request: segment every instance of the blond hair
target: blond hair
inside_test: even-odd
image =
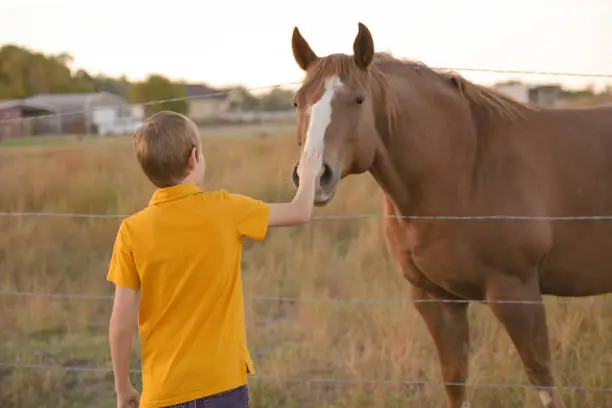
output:
[[[188,162],[191,152],[195,147],[197,155],[200,149],[199,131],[196,125],[188,118],[178,113],[170,111],[161,111],[147,118],[134,134],[134,150],[139,163],[143,171],[151,182],[159,188],[169,187],[180,183],[188,174]]]

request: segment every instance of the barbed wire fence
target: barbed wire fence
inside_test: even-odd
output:
[[[475,383],[451,382],[428,380],[392,380],[344,379],[313,377],[300,377],[276,376],[253,374],[248,377],[258,380],[288,382],[313,383],[342,384],[372,384],[419,385],[456,386],[465,386],[477,389],[524,389],[547,390],[582,391],[591,392],[612,392],[612,388],[606,387],[559,386],[543,386],[523,384],[489,383]],[[109,373],[113,371],[111,368],[101,367],[62,365],[38,364],[0,363],[0,367],[20,369],[39,369],[48,370],[57,369],[72,372],[98,372]],[[133,374],[141,374],[141,370],[129,370]]]
[[[270,376],[256,374],[249,377],[257,380],[310,383],[345,384],[378,384],[464,386],[473,388],[520,389],[534,389],[539,390],[554,389],[572,391],[601,392],[612,392],[612,387],[553,386],[549,387],[526,384],[491,384],[453,383],[431,380],[385,380],[321,378]],[[346,305],[438,303],[500,303],[539,304],[547,302],[558,304],[612,304],[612,299],[577,298],[573,299],[553,299],[537,301],[515,300],[505,300],[421,299],[339,299],[257,296],[249,296],[249,300],[300,303],[312,303]],[[313,216],[314,220],[335,219],[371,219],[394,218],[420,220],[450,220],[458,221],[471,220],[555,221],[612,221],[612,215],[580,216],[537,216],[515,215],[459,216],[442,215],[386,216],[382,214],[346,214],[344,215],[333,215]],[[0,297],[45,298],[64,300],[103,300],[110,301],[114,297],[110,295],[47,293],[19,291],[15,290],[0,290]],[[603,78],[612,78],[612,74],[580,73],[493,69],[471,68],[432,68],[437,70],[454,71],[488,72],[495,73],[577,77]],[[112,372],[112,368],[84,366],[40,364],[30,364],[15,362],[0,362],[0,367],[11,369],[57,370],[72,372]],[[130,214],[101,214],[46,212],[0,212],[0,217],[48,217],[104,219],[122,219]],[[139,105],[145,106],[187,100],[211,98],[229,94],[233,90],[198,95],[149,101]],[[31,121],[60,116],[86,114],[87,110],[75,110],[22,118],[15,118],[0,120],[0,125],[17,121]],[[287,83],[247,89],[253,91],[300,84],[299,82]],[[131,370],[132,373],[140,373],[140,370]]]
[[[436,380],[392,379],[344,379],[332,378],[280,376],[253,374],[248,377],[258,381],[294,382],[301,383],[315,383],[335,385],[399,385],[422,386],[463,386],[475,389],[494,389],[555,390],[578,392],[612,392],[612,387],[593,387],[569,385],[543,386],[528,384],[451,382]],[[246,299],[258,301],[267,301],[301,303],[358,304],[403,304],[428,303],[491,303],[541,304],[546,301],[504,300],[484,300],[478,301],[458,299],[320,299],[289,297],[257,296],[251,296]],[[77,373],[92,372],[111,373],[113,368],[96,366],[78,366],[67,364],[35,364],[15,362],[0,362],[0,368],[13,369],[41,370],[45,371],[58,370]],[[67,300],[112,300],[114,296],[108,295],[70,294],[26,292],[0,290],[0,296],[37,297]],[[562,304],[612,304],[612,299],[590,299],[578,298],[576,299],[551,299],[549,303]],[[129,373],[141,375],[141,369],[132,369]]]
[[[471,303],[494,304],[546,304],[546,300],[535,301],[525,300],[507,300],[485,299],[478,300],[474,299],[466,300],[468,299],[353,299],[319,298],[283,297],[269,296],[250,296],[246,299],[257,301],[269,301],[293,303],[317,303],[340,304],[407,304],[430,303]],[[0,296],[29,297],[58,299],[69,300],[111,300],[115,298],[111,295],[79,294],[50,293],[0,290]],[[576,298],[560,299],[549,299],[548,302],[555,304],[608,304],[612,305],[612,299]]]

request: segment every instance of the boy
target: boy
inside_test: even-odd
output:
[[[289,203],[269,204],[244,196],[221,191],[205,191],[203,182],[206,167],[197,126],[187,118],[174,112],[160,112],[147,119],[134,135],[134,150],[143,172],[157,188],[146,208],[124,220],[119,227],[107,279],[117,285],[109,331],[118,407],[201,407],[220,408],[248,407],[247,373],[254,373],[246,342],[241,272],[242,237],[248,237],[257,241],[263,240],[269,227],[296,225],[309,221],[313,209],[315,178],[322,166],[320,152],[304,152],[300,161],[301,183],[294,199]],[[132,338],[137,326],[142,344],[142,395],[140,400],[128,376]],[[140,305],[136,298],[140,290]]]

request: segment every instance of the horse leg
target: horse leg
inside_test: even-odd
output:
[[[445,385],[447,399],[446,408],[468,408],[469,404],[466,399],[465,392],[465,385],[468,375],[469,338],[468,303],[450,303],[432,302],[420,303],[416,302],[415,307],[424,320],[437,349],[439,361],[441,367],[443,382],[448,383],[455,383],[459,385]],[[442,299],[414,286],[412,286],[412,293],[415,300],[423,299],[428,300],[438,300]]]
[[[545,311],[543,303],[495,303],[496,300],[517,300],[542,302],[542,298],[539,288],[538,278],[535,274],[526,280],[508,276],[498,277],[493,281],[487,283],[486,292],[487,299],[494,314],[504,326],[519,354],[531,382],[534,386],[545,387],[554,387],[553,371],[551,364],[551,357]],[[559,393],[556,389],[539,389],[539,395],[544,407],[549,408],[565,408]]]

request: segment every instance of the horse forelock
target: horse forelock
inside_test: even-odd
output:
[[[308,93],[314,95],[321,94],[326,79],[335,76],[339,77],[342,82],[354,84],[363,87],[367,86],[367,74],[357,68],[351,56],[343,54],[333,54],[316,60],[309,69],[298,93],[298,98],[301,94]],[[317,101],[315,101],[303,101],[309,103]]]
[[[322,89],[327,79],[336,76],[340,78],[343,83],[358,87],[368,91],[376,99],[375,108],[383,107],[390,125],[394,124],[401,107],[396,98],[396,91],[386,83],[386,75],[378,69],[377,62],[381,61],[386,58],[385,54],[375,54],[374,62],[365,71],[355,64],[353,57],[345,54],[332,54],[316,60],[308,71],[304,80],[296,95],[296,99],[303,99],[303,95],[315,95],[315,100],[311,101],[303,100],[306,104],[316,102],[316,96],[322,95]]]

